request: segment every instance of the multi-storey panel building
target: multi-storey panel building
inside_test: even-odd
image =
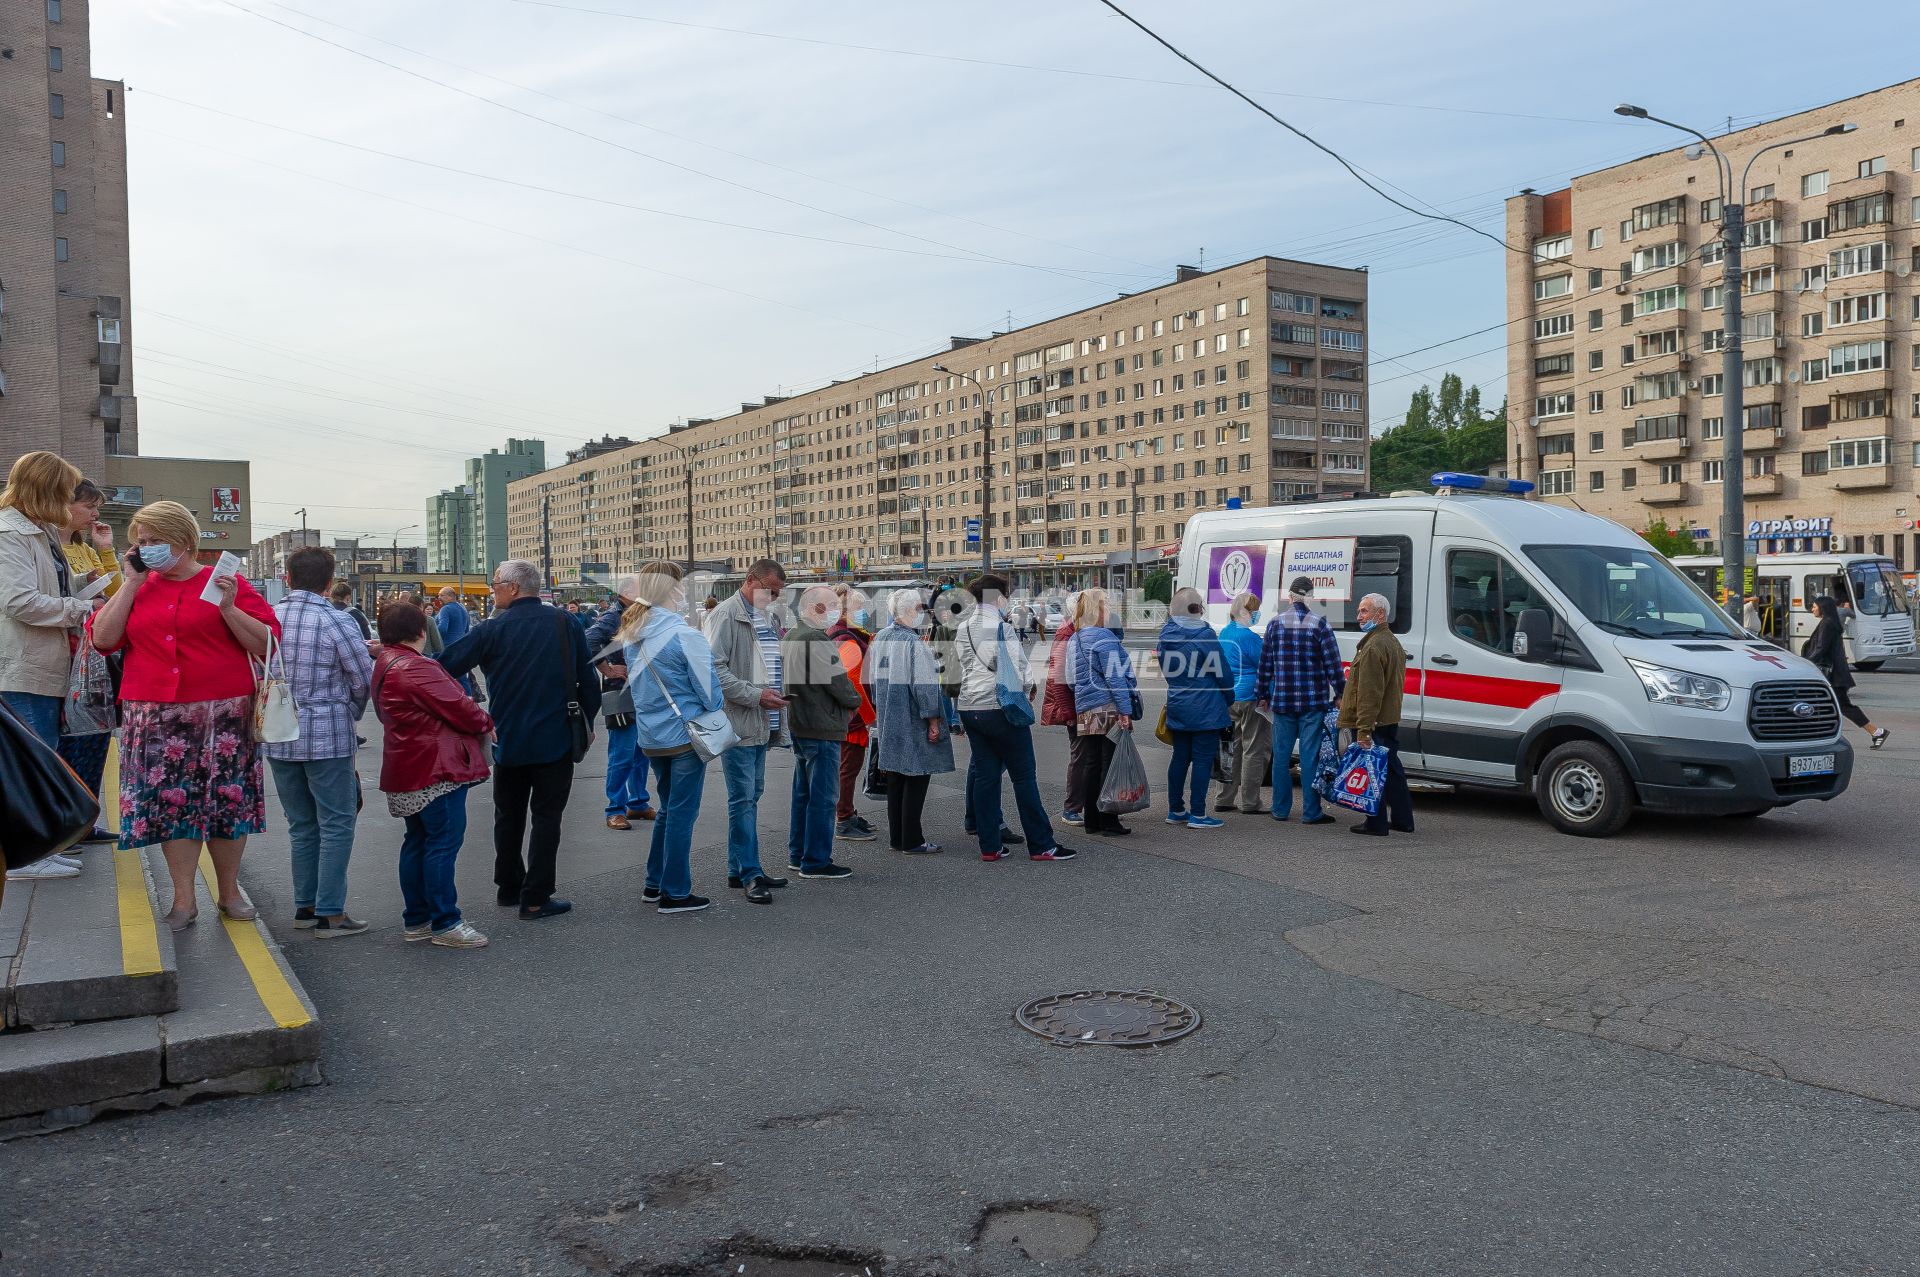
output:
[[[980,562],[977,534],[991,537],[994,562],[1022,576],[1102,577],[1108,565],[1151,563],[1177,540],[1194,512],[1364,487],[1367,468],[1367,278],[1365,272],[1263,257],[1207,273],[1182,267],[1173,283],[988,339],[955,339],[952,350],[795,396],[767,398],[725,418],[689,421],[661,436],[553,469],[510,485],[509,553],[539,563],[549,555],[557,582],[578,581],[582,564],[623,568],[656,557],[738,568],[765,554],[817,572],[884,573],[962,571]]]
[[[137,452],[137,419],[132,380],[124,85],[91,77],[88,0],[0,0],[0,268],[0,473],[23,453],[43,449],[59,452],[92,477],[104,474],[107,455]]]
[[[1723,413],[1724,293],[1718,169],[1712,154],[1684,146],[1577,178],[1562,192],[1521,194],[1508,202],[1508,239],[1532,253],[1509,255],[1511,474],[1537,482],[1542,498],[1567,502],[1641,529],[1657,518],[1694,533],[1704,551],[1719,549],[1724,439],[1728,430],[1743,431],[1745,526],[1759,525],[1761,549],[1868,549],[1920,567],[1920,502],[1915,501],[1920,409],[1920,238],[1920,79],[1715,138],[1738,178],[1748,164],[1742,268],[1744,412],[1734,423]],[[1857,126],[1851,133],[1815,136],[1840,123]]]

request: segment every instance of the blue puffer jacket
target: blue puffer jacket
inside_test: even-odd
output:
[[[1155,650],[1168,686],[1167,725],[1171,731],[1200,732],[1222,730],[1230,725],[1230,707],[1234,698],[1234,681],[1227,672],[1227,657],[1216,632],[1208,625],[1187,626],[1169,617],[1162,629]]]
[[[642,752],[653,755],[677,752],[691,744],[685,720],[723,707],[718,671],[708,641],[670,607],[653,607],[635,641],[625,645],[625,658],[634,700],[637,743]]]
[[[1118,636],[1110,629],[1094,627],[1075,631],[1069,641],[1066,658],[1067,674],[1073,682],[1075,712],[1081,713],[1110,708],[1129,718],[1139,718],[1143,709],[1130,659]]]
[[[1239,701],[1255,700],[1263,640],[1260,633],[1236,621],[1230,621],[1220,632],[1220,640],[1226,657],[1228,670],[1234,685],[1234,700]]]

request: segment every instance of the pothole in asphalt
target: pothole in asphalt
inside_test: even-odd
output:
[[[707,1264],[695,1270],[701,1277],[885,1277],[884,1257],[878,1253],[823,1246],[790,1245],[752,1240],[721,1243]]]
[[[1201,1024],[1200,1012],[1188,1005],[1155,993],[1128,991],[1076,991],[1045,996],[1026,1003],[1015,1012],[1015,1021],[1023,1028],[1062,1046],[1105,1045],[1120,1047],[1149,1047],[1171,1042],[1196,1030]]]
[[[1097,1239],[1100,1231],[1098,1212],[1092,1206],[1071,1202],[1012,1202],[986,1207],[975,1232],[975,1248],[982,1251],[1011,1250],[1032,1261],[1068,1260],[1085,1255]]]

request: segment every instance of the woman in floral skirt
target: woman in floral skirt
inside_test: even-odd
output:
[[[255,682],[251,658],[264,658],[280,627],[275,614],[253,587],[237,576],[217,581],[217,604],[201,599],[213,573],[196,559],[201,532],[191,512],[177,502],[160,501],[141,508],[130,521],[126,584],[91,621],[91,640],[101,652],[124,651],[121,759],[121,846],[126,849],[161,843],[173,885],[173,907],[166,920],[175,932],[196,920],[194,877],[203,842],[213,860],[220,911],[231,919],[250,920],[256,912],[239,889],[237,871],[247,836],[264,828],[263,766],[252,732]]]

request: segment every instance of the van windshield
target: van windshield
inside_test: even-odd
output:
[[[1740,638],[1745,633],[1695,584],[1651,548],[1580,546],[1525,546],[1525,553],[1586,618],[1607,631],[1649,638],[1701,637]]]
[[[1904,614],[1908,611],[1908,600],[1904,584],[1889,562],[1854,562],[1849,566],[1848,577],[1852,586],[1854,608],[1857,615],[1880,616]]]

